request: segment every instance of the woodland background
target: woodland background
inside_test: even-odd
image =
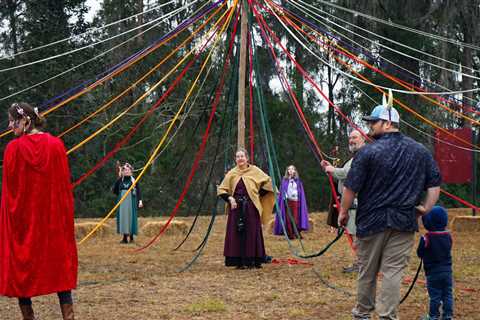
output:
[[[92,19],[87,17],[91,14],[85,0],[0,0],[0,70],[66,52],[124,32],[182,6],[184,2],[180,1],[117,25],[56,45],[8,58],[20,52],[75,35],[146,10],[166,1],[140,0],[104,0]],[[7,127],[7,108],[12,102],[25,101],[45,109],[57,102],[49,100],[68,90],[96,77],[133,54],[153,43],[192,14],[198,5],[183,12],[94,61],[62,76],[12,97],[8,96],[60,73],[107,50],[139,33],[141,29],[117,38],[53,60],[0,73],[1,125]],[[223,58],[218,56],[213,61],[212,75],[207,78],[194,108],[172,143],[154,163],[140,183],[146,208],[139,214],[156,216],[166,214],[174,205],[186,179],[206,124],[214,90],[223,64]],[[274,83],[276,73],[265,44],[258,43],[257,52],[261,67],[262,87],[268,110],[268,120],[272,133],[281,170],[291,163],[296,165],[305,184],[310,209],[323,210],[328,206],[330,195],[327,179],[307,144],[300,125],[287,97]],[[336,4],[409,27],[467,43],[478,44],[480,39],[480,0],[435,1],[415,0],[394,0],[337,0]],[[75,189],[77,217],[100,217],[113,206],[115,199],[110,189],[116,179],[115,164],[117,160],[130,162],[137,168],[141,168],[166,129],[166,125],[181,103],[200,67],[196,62],[181,84],[125,147],[101,169]],[[182,214],[187,214],[202,203],[204,191],[208,187],[203,207],[207,212],[214,202],[215,184],[221,180],[225,171],[233,165],[233,153],[236,143],[235,105],[236,91],[236,70],[230,72],[215,119],[217,125],[224,119],[227,125],[220,136],[220,125],[214,127],[205,155],[181,210]],[[98,108],[131,84],[188,36],[187,31],[157,50],[132,68],[77,99],[47,117],[48,131],[58,134]],[[372,35],[356,29],[350,36],[375,54],[361,56],[373,65],[410,83],[422,85],[428,80],[453,90],[478,88],[478,82],[403,56],[367,41],[364,37],[373,39]],[[315,0],[308,0],[311,4],[344,20],[406,45],[456,63],[463,73],[472,73],[471,69],[480,70],[480,54],[471,48],[458,46],[395,28],[327,6]],[[331,155],[335,146],[339,146],[338,158],[348,160],[347,136],[349,128],[331,109],[325,110],[325,102],[306,83],[298,72],[285,60],[292,84],[316,137],[324,152]],[[369,112],[376,104],[366,97],[366,93],[380,102],[381,98],[371,87],[361,84],[351,86],[331,67],[320,64],[295,42],[286,40],[286,45],[308,72],[315,74],[330,98],[346,114],[358,120],[361,115]],[[123,119],[69,157],[74,181],[92,167],[119,141],[166,89],[167,84],[156,91]],[[181,52],[160,68],[144,83],[139,84],[134,90],[105,111],[74,132],[63,137],[67,148],[76,144],[106,123],[145,92],[150,86],[172,68],[182,54]],[[458,128],[468,124],[415,96],[405,95],[401,99],[416,110],[446,128]],[[256,113],[254,163],[267,169],[264,142]],[[449,192],[471,201],[471,184],[444,185]],[[388,42],[389,47],[437,65],[444,62]],[[434,130],[407,113],[401,112],[402,119],[433,135]],[[406,126],[403,131],[433,150],[433,141]],[[379,57],[385,58],[421,76],[414,78],[398,71]],[[360,70],[377,84],[392,85],[366,69]],[[480,97],[472,93],[463,95],[464,102],[469,105]],[[271,21],[270,26],[280,35],[286,35],[280,24]],[[11,135],[0,139],[0,149],[2,153]],[[216,161],[212,180],[207,173],[215,157]],[[449,199],[442,198],[445,205],[458,206]],[[221,149],[216,157],[216,147],[219,138]],[[335,63],[326,50],[325,59]],[[284,0],[282,4],[294,11]],[[431,90],[444,91],[432,86]]]

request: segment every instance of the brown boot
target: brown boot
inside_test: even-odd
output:
[[[33,309],[31,305],[19,305],[23,318],[23,320],[35,320],[34,313]]]
[[[61,304],[60,306],[63,319],[64,320],[74,320],[73,304]]]

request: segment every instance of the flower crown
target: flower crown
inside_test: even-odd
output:
[[[16,109],[17,113],[23,117],[25,117],[30,120],[30,117],[27,115],[26,114],[24,109],[17,103],[13,103],[12,106],[13,107]],[[34,107],[33,109],[35,114],[39,119],[40,117],[40,115],[37,107]]]

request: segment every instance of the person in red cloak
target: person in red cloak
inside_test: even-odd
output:
[[[25,103],[15,103],[8,109],[9,127],[17,138],[8,143],[4,153],[0,218],[0,295],[18,298],[23,319],[35,319],[30,297],[58,293],[63,319],[74,319],[71,290],[76,288],[78,264],[76,243],[74,233],[74,206],[69,167],[65,148],[61,140],[41,130],[44,121],[36,109]]]

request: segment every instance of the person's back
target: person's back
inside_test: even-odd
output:
[[[358,202],[356,221],[357,225],[357,247],[360,266],[357,291],[357,303],[352,313],[354,319],[369,319],[375,309],[381,319],[398,319],[397,310],[400,299],[401,281],[414,243],[414,233],[418,228],[416,220],[417,212],[422,213],[431,209],[438,199],[441,180],[439,171],[430,153],[422,146],[399,132],[400,118],[398,111],[392,106],[393,98],[390,94],[389,103],[385,99],[384,104],[375,107],[369,116],[362,117],[368,124],[370,129],[369,133],[376,141],[360,150],[356,155],[344,185],[344,193],[339,218],[339,225],[346,226],[349,217],[348,210],[357,194]],[[377,277],[380,272],[383,276],[378,298],[376,292]],[[424,190],[426,195],[423,204],[419,204]]]
[[[0,295],[19,298],[20,309],[25,319],[33,318],[31,297],[53,293],[58,293],[63,319],[73,319],[73,312],[71,292],[76,286],[78,265],[76,245],[74,234],[74,206],[69,166],[65,148],[61,140],[41,131],[38,125],[42,120],[37,110],[28,105],[29,104],[13,104],[9,111],[9,125],[17,137],[7,145],[4,155],[2,183],[2,197],[0,215]]]
[[[15,257],[15,264],[4,265],[2,269],[12,271],[9,275],[9,281],[3,282],[5,286],[0,288],[3,295],[14,296],[20,294],[24,296],[33,296],[67,290],[76,286],[76,272],[77,260],[73,221],[73,200],[69,178],[69,170],[62,141],[46,133],[32,135],[26,135],[14,140],[6,147],[4,165],[4,188],[2,195],[2,216],[8,219],[11,227],[14,248],[23,254]],[[26,285],[21,279],[26,274],[15,272],[24,269],[20,266],[28,267],[24,270],[28,275],[29,281],[34,281],[35,285],[18,292],[19,288],[8,285],[15,283],[14,278]],[[58,278],[55,274],[61,269],[72,270],[62,275],[62,281],[51,281]],[[45,254],[49,255],[49,259],[45,259]],[[38,252],[45,253],[40,256]]]
[[[427,229],[427,233],[420,239],[420,243],[417,252],[418,256],[422,258],[426,275],[443,272],[452,272],[452,258],[451,254],[452,244],[452,238],[450,232],[446,230],[447,218],[446,214],[439,218],[438,219],[436,211],[445,210],[438,206],[433,208],[430,213],[422,217],[423,225]]]
[[[448,221],[448,216],[446,210],[439,206],[435,206],[430,212],[422,217],[423,224],[427,231],[425,235],[421,237],[417,251],[417,255],[423,259],[425,272],[427,280],[427,288],[430,299],[430,305],[428,319],[438,319],[440,315],[439,309],[441,304],[443,307],[443,319],[451,319],[453,316],[453,300],[452,289],[453,285],[452,276],[452,259],[451,255],[452,241],[451,235],[446,229]]]
[[[422,192],[433,185],[430,181],[436,180],[431,177],[439,174],[431,170],[434,165],[434,161],[428,150],[420,144],[398,132],[392,132],[385,134],[376,141],[361,149],[357,154],[352,164],[352,168],[349,174],[354,179],[350,179],[349,186],[359,186],[358,191],[357,226],[357,234],[363,237],[390,228],[401,231],[418,231],[415,213],[415,206],[419,203]]]

